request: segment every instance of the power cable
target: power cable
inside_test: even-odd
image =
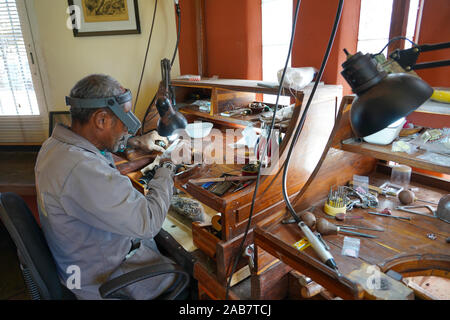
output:
[[[150,45],[152,36],[156,13],[157,8],[158,0],[155,0],[155,4],[152,21],[151,28],[149,35],[144,61],[142,69],[139,83],[136,98],[135,103],[133,108],[133,112],[134,114],[137,104],[138,100],[142,82],[146,64],[149,50]]]
[[[395,37],[389,40],[387,44],[376,54],[374,56],[380,55],[392,42],[400,40],[405,40],[409,41],[412,45],[416,47],[417,45],[416,43],[409,39],[403,36],[397,36],[399,37]]]
[[[172,67],[177,53],[180,39],[181,31],[181,12],[180,7],[177,0],[176,2],[175,0],[177,18],[178,22],[177,39],[176,44],[170,65],[170,67]],[[146,121],[150,121],[155,118],[158,114],[157,111],[150,119],[146,119],[156,99],[158,92],[159,91],[157,91],[151,101],[147,109],[142,122],[141,133],[142,135],[148,132],[144,132],[144,128]]]
[[[283,174],[282,182],[282,186],[283,196],[289,211],[298,224],[301,220],[297,215],[295,211],[290,202],[286,186],[288,169],[292,152],[303,128],[306,117],[308,111],[312,101],[318,85],[322,77],[332,47],[339,23],[342,11],[343,4],[344,0],[340,0],[339,3],[333,27],[328,44],[322,63],[321,67],[317,76],[316,80],[309,98],[304,110],[298,126],[297,125],[296,131],[288,152],[285,163]]]
[[[269,143],[271,139],[272,131],[274,126],[279,102],[279,98],[281,94],[283,88],[284,80],[290,57],[292,50],[298,15],[301,0],[298,0],[295,12],[291,35],[290,43],[287,57],[280,82],[278,90],[274,112],[267,136],[267,140],[265,144],[263,152],[260,159],[264,160],[266,156],[268,148]],[[239,247],[238,254],[234,257],[234,261],[232,270],[227,283],[225,299],[226,301],[228,299],[229,289],[230,291],[232,277],[237,267],[238,262],[243,252],[243,248],[250,228],[251,222],[252,217],[254,212],[254,207],[256,199],[256,195],[259,187],[261,173],[262,161],[260,161],[256,182],[251,205],[250,212],[244,235]]]

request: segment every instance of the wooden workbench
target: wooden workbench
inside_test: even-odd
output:
[[[361,230],[356,231],[378,236],[374,239],[359,237],[349,234],[327,235],[323,236],[330,249],[343,276],[360,284],[364,290],[364,296],[357,296],[357,290],[335,275],[334,271],[323,268],[315,251],[310,247],[303,252],[299,251],[292,245],[304,237],[299,227],[295,224],[285,224],[279,223],[263,228],[257,228],[254,233],[254,241],[257,248],[257,265],[255,274],[277,259],[311,278],[322,286],[344,298],[383,298],[387,299],[412,298],[412,296],[395,296],[394,292],[387,290],[370,290],[365,282],[372,275],[368,272],[363,281],[357,280],[354,274],[362,268],[374,265],[379,267],[382,272],[386,272],[391,269],[400,273],[405,277],[420,275],[431,275],[449,278],[450,261],[448,257],[450,250],[450,244],[446,243],[446,238],[450,236],[450,224],[435,218],[418,215],[392,209],[392,215],[410,217],[411,221],[371,215],[366,211],[378,211],[382,208],[393,208],[401,204],[396,197],[379,196],[379,209],[366,209],[354,208],[348,215],[360,216],[364,219],[354,219],[343,222],[338,221],[323,212],[324,199],[315,203],[314,215],[318,218],[324,218],[335,224],[342,224],[384,229],[384,232]],[[410,187],[417,188],[416,194],[418,198],[437,202],[447,191],[442,189],[429,187],[419,183],[412,182]],[[360,249],[358,258],[349,257],[342,254],[344,237],[351,237],[360,239]],[[389,175],[374,173],[370,178],[370,184],[379,186],[384,182],[389,180]],[[313,268],[314,264],[320,265],[318,269]],[[264,254],[261,250],[271,254]],[[352,290],[355,295],[351,295]]]

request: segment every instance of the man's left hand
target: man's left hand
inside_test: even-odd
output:
[[[159,135],[155,129],[153,131],[141,136],[130,138],[128,141],[128,146],[145,151],[150,152],[156,151],[159,152],[164,152],[168,146],[169,142],[167,138]],[[164,146],[158,145],[160,141]]]

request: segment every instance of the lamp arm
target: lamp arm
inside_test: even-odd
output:
[[[443,42],[445,43],[431,44],[433,45],[428,44],[420,45],[418,47],[421,53],[422,52],[432,51],[436,50],[450,48],[450,42]]]
[[[436,67],[449,66],[450,64],[450,60],[444,60],[431,62],[417,63],[416,62],[421,52],[425,52],[438,50],[443,49],[450,48],[450,42],[445,42],[443,43],[418,45],[408,49],[399,50],[399,48],[390,54],[390,58],[398,62],[406,71],[423,69]]]
[[[441,67],[446,66],[450,66],[450,60],[440,60],[442,61],[438,61],[422,63],[415,64],[412,68],[414,70],[424,69],[431,68]]]

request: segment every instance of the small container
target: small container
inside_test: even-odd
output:
[[[397,165],[392,168],[391,176],[391,180],[390,178],[391,183],[398,185],[406,189],[408,188],[410,181],[411,175],[411,171],[412,171],[411,167],[404,165]]]

